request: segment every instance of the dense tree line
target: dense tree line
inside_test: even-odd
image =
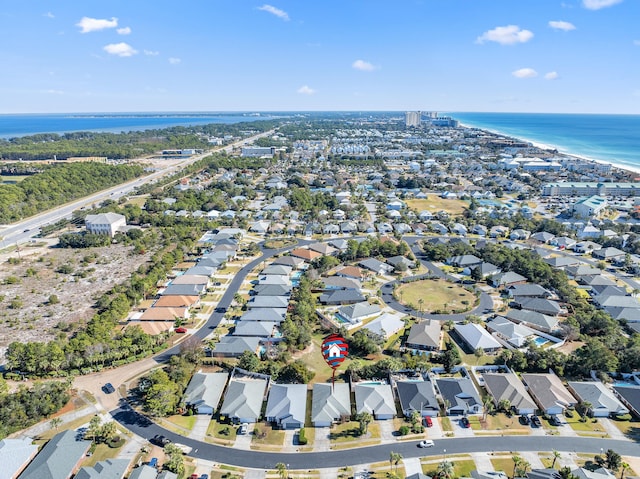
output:
[[[122,183],[141,175],[143,171],[140,165],[110,165],[92,162],[87,163],[75,163],[60,165],[45,165],[41,173],[33,175],[16,184],[0,185],[0,223],[10,223],[41,212],[48,209]]]
[[[400,255],[403,256],[410,254],[409,246],[403,241],[396,242],[388,239],[384,240],[379,237],[371,237],[359,242],[355,240],[349,240],[347,250],[340,255],[342,259],[346,261],[372,257],[380,257],[387,258]]]
[[[167,367],[154,370],[146,376],[144,381],[145,385],[142,392],[143,403],[145,410],[154,416],[160,417],[176,413],[181,401],[184,392],[195,370],[195,364],[182,354],[171,356]]]
[[[80,233],[66,233],[59,236],[59,247],[64,248],[84,248],[108,246],[111,243],[111,239],[109,235],[101,234],[94,234],[86,232]]]
[[[31,389],[21,386],[14,394],[4,394],[0,392],[0,440],[14,432],[27,428],[61,409],[70,399],[68,392],[69,385],[64,382],[35,383]]]
[[[316,322],[316,311],[317,301],[312,292],[312,284],[306,276],[302,276],[299,286],[294,291],[291,298],[291,310],[282,324],[281,329],[282,333],[290,350],[301,350],[307,347],[311,342],[313,329]]]

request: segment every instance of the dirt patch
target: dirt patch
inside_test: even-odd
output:
[[[128,278],[132,272],[149,259],[149,255],[135,255],[130,246],[114,245],[106,247],[82,249],[61,249],[45,245],[32,248],[21,247],[20,251],[13,251],[0,255],[0,353],[13,341],[48,341],[60,334],[67,334],[72,328],[66,326],[85,321],[93,315],[95,302],[101,295],[112,287]]]

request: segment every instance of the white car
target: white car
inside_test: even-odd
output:
[[[434,445],[434,441],[432,440],[423,440],[418,443],[418,447],[421,448],[426,448],[433,447]]]
[[[239,430],[238,434],[243,435],[247,434],[248,430],[248,423],[242,423]]]

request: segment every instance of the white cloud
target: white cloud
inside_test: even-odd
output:
[[[288,14],[284,11],[278,8],[268,4],[264,4],[263,6],[259,7],[258,6],[258,10],[265,11],[274,15],[282,19],[282,20],[289,21],[290,19]]]
[[[518,26],[514,25],[509,25],[505,26],[500,26],[485,32],[475,41],[478,43],[483,43],[486,41],[496,42],[503,45],[510,45],[518,43],[524,43],[530,40],[534,35],[531,31],[522,29]]]
[[[512,75],[517,78],[523,79],[528,78],[533,78],[537,76],[538,74],[534,69],[530,68],[523,68],[512,72]]]
[[[558,78],[559,78],[559,76],[557,72],[553,71],[545,74],[544,77],[547,80],[554,80]]]
[[[144,55],[151,56],[157,56],[159,55],[159,51],[157,51],[145,50],[147,49],[143,50]]]
[[[308,95],[312,95],[317,92],[316,91],[308,86],[309,85],[304,85],[297,90],[297,93]]]
[[[568,31],[575,30],[576,28],[572,23],[564,21],[549,21],[548,24],[551,28],[558,30]]]
[[[133,47],[126,43],[122,42],[121,43],[109,44],[103,47],[103,50],[112,55],[123,57],[130,57],[138,53]]]
[[[609,7],[622,2],[624,0],[583,0],[582,2],[584,7],[591,10],[598,10],[604,8]]]
[[[49,18],[55,18],[55,16],[52,12],[48,12],[42,15]]]
[[[121,35],[129,35],[131,32],[132,31],[130,27],[124,27],[116,30],[117,33]]]
[[[359,59],[355,61],[354,61],[352,65],[353,68],[362,71],[372,71],[376,69],[374,65],[369,62]]]
[[[168,60],[170,64],[175,65],[181,63],[181,59],[179,58],[174,57],[170,57]]]
[[[75,25],[81,28],[81,33],[87,33],[95,31],[117,27],[118,23],[118,19],[114,17],[111,18],[111,20],[105,19],[97,19],[88,17],[84,17]]]

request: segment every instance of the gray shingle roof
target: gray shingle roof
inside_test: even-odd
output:
[[[306,413],[307,389],[307,384],[272,384],[270,389],[266,407],[265,417],[278,423],[293,422],[304,425]]]
[[[130,459],[106,459],[108,460],[98,462],[92,467],[82,467],[75,476],[75,479],[122,479],[131,461]]]
[[[396,415],[395,403],[390,385],[386,384],[355,384],[356,413],[368,412],[377,416],[382,415]]]
[[[523,409],[536,409],[535,403],[527,391],[524,385],[516,375],[512,373],[484,373],[482,375],[487,389],[496,402],[503,400],[509,400],[511,405],[518,410]]]
[[[23,472],[20,476],[20,479],[57,479],[70,477],[73,470],[77,463],[85,454],[91,445],[91,441],[80,440],[76,439],[79,433],[73,430],[68,430],[59,433],[52,438]]]
[[[436,378],[436,384],[444,400],[449,402],[449,408],[459,407],[466,410],[473,406],[482,405],[481,400],[477,391],[470,378],[466,377],[464,378]]]
[[[351,412],[351,405],[349,385],[345,383],[336,383],[333,385],[325,383],[315,383],[313,389],[311,419],[313,423],[322,422],[332,422],[338,420],[343,416],[350,416]]]
[[[198,406],[202,405],[211,407],[213,410],[217,410],[220,399],[228,378],[228,373],[195,373],[190,381],[184,394],[184,400],[187,405]]]
[[[522,379],[528,386],[530,394],[535,398],[543,410],[546,410],[557,406],[566,407],[577,403],[577,401],[564,386],[558,377],[554,374],[523,374]]]
[[[623,405],[605,385],[600,382],[590,381],[592,382],[581,382],[575,381],[573,382],[568,382],[568,385],[582,402],[588,402],[592,404],[591,410],[603,410],[612,413],[626,414],[629,411]]]
[[[260,416],[265,390],[267,386],[267,381],[263,379],[232,379],[229,384],[220,412],[224,416],[235,418],[252,418],[256,419]]]
[[[439,411],[439,406],[434,392],[433,384],[429,381],[397,381],[396,388],[403,412],[407,415],[411,415],[411,411],[425,411]]]
[[[425,347],[431,349],[440,349],[441,324],[440,321],[434,320],[428,320],[413,325],[410,330],[406,343],[407,347]]]
[[[24,466],[38,450],[38,446],[33,444],[31,438],[17,439],[6,438],[0,441],[0,463],[2,466],[2,470],[0,470],[0,478],[5,478],[14,477]]]

